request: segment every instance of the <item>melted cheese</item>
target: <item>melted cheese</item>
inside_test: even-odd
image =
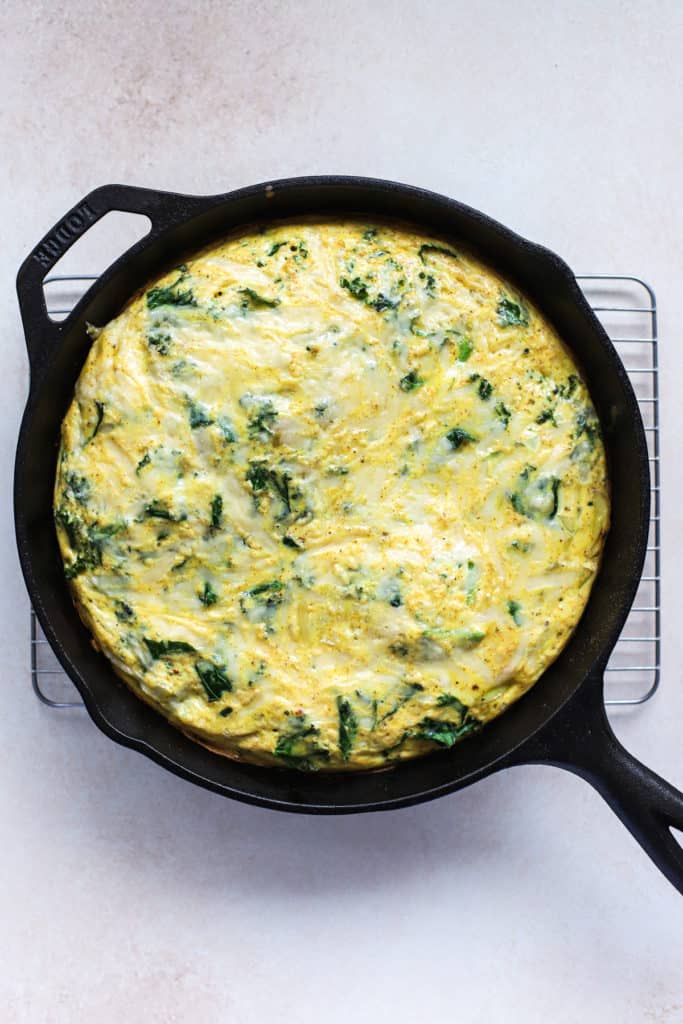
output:
[[[66,571],[79,612],[99,647],[134,691],[192,737],[226,755],[261,763],[328,769],[376,767],[454,743],[497,715],[532,686],[562,649],[582,613],[599,561],[609,516],[605,459],[598,422],[581,374],[561,341],[535,308],[487,266],[462,250],[395,225],[311,221],[278,226],[229,239],[187,261],[137,295],[116,319],[98,331],[63,426],[55,494],[55,518]]]

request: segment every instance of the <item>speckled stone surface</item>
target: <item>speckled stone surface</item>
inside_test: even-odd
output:
[[[680,309],[683,221],[681,130],[683,8],[674,0],[648,3],[421,3],[159,3],[4,3],[2,12],[0,137],[2,226],[0,312],[3,507],[1,613],[5,636],[2,714],[0,1020],[20,1024],[194,1022],[337,1024],[383,1018],[406,1022],[682,1024],[683,1020],[683,904],[600,800],[583,782],[552,768],[517,769],[432,804],[382,815],[329,819],[291,817],[234,804],[187,785],[103,737],[83,714],[54,715],[37,705],[28,686],[27,604],[14,547],[10,502],[14,444],[27,384],[27,368],[13,286],[18,263],[48,227],[90,188],[114,180],[184,191],[215,192],[283,175],[324,172],[373,174],[416,183],[459,197],[561,253],[576,270],[641,273],[656,286],[661,307],[664,519],[663,690],[647,708],[615,717],[617,733],[635,754],[683,788],[682,591],[677,570],[683,512]],[[101,269],[129,237],[118,221],[72,256],[71,267]]]

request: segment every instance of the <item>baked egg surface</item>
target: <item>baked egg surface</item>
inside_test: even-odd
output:
[[[599,563],[609,519],[609,488],[599,423],[581,372],[555,331],[528,299],[467,250],[400,225],[339,220],[283,223],[229,238],[188,259],[141,291],[112,322],[98,328],[63,425],[54,499],[57,535],[72,596],[95,644],[133,691],[189,736],[223,755],[263,764],[319,771],[375,768],[456,744],[502,712],[530,688],[562,650],[583,612]]]

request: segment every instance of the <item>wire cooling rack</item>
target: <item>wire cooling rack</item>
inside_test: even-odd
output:
[[[606,705],[611,706],[638,706],[652,698],[660,684],[661,614],[660,545],[660,467],[657,312],[656,297],[651,287],[638,277],[590,274],[577,276],[578,282],[621,356],[635,390],[646,431],[651,471],[652,502],[646,561],[634,605],[607,667],[605,681]],[[40,703],[54,709],[83,708],[82,701],[52,652],[31,609],[30,626],[30,664],[32,688]],[[97,275],[54,275],[45,279],[48,312],[53,319],[63,319]]]

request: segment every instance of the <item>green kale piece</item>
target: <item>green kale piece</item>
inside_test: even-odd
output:
[[[445,436],[453,449],[457,450],[466,445],[468,445],[477,441],[477,437],[463,428],[459,427],[454,427]]]
[[[473,375],[470,380],[478,379],[479,382],[477,388],[478,395],[483,401],[487,401],[491,396],[493,389],[493,385],[485,378],[481,377],[478,375]]]
[[[467,706],[460,701],[455,695],[447,693],[441,693],[437,699],[437,705],[441,707],[449,706],[455,708],[457,712],[463,716],[467,713]]]
[[[149,518],[158,518],[170,521],[176,521],[167,504],[158,499],[155,499],[144,506],[144,515]]]
[[[187,274],[187,268],[183,268],[176,282],[160,287],[155,287],[148,291],[146,297],[147,306],[149,310],[165,306],[179,306],[192,307],[197,305],[193,292],[188,288],[180,288]]]
[[[253,309],[275,308],[280,305],[280,299],[270,299],[261,295],[250,287],[246,287],[238,290],[243,297],[240,303],[242,310]]]
[[[297,770],[310,772],[318,770],[320,761],[325,761],[329,759],[329,750],[318,741],[320,731],[317,727],[308,721],[306,715],[291,716],[288,723],[289,729],[287,733],[280,735],[273,752],[275,756],[283,760],[286,765]]]
[[[559,478],[552,476],[537,476],[534,467],[528,466],[520,474],[516,490],[509,494],[509,500],[517,513],[532,520],[553,519],[557,513],[559,505],[559,490],[561,482]]]
[[[419,271],[418,277],[423,283],[424,288],[428,296],[432,298],[435,297],[436,291],[436,279],[434,275],[430,273],[426,273],[423,271]]]
[[[466,337],[462,337],[458,343],[458,361],[463,362],[467,361],[472,353],[474,346],[470,339]]]
[[[222,526],[223,506],[223,499],[220,494],[216,494],[212,499],[210,508],[211,510],[211,527],[214,529],[218,529]]]
[[[224,441],[229,444],[234,443],[238,440],[234,427],[228,418],[224,416],[220,416],[216,422]]]
[[[191,429],[197,429],[211,425],[214,421],[209,415],[205,407],[199,403],[188,400],[188,406],[189,420]]]
[[[285,535],[282,539],[282,543],[286,546],[298,550],[303,550],[303,545],[298,542],[295,538],[289,535]]]
[[[250,413],[248,424],[248,432],[250,439],[263,439],[263,434],[270,438],[273,434],[273,427],[278,415],[271,399],[265,397],[248,395],[241,398],[240,404],[248,409]]]
[[[157,640],[146,637],[143,637],[143,641],[147,647],[152,658],[156,660],[177,654],[191,653],[195,652],[195,648],[190,644],[184,641],[174,640]]]
[[[380,292],[373,298],[370,297],[367,283],[361,277],[357,276],[352,279],[345,277],[340,278],[340,286],[345,289],[356,299],[378,312],[382,312],[388,309],[397,309],[401,301],[392,299]]]
[[[340,279],[340,286],[345,289],[356,299],[364,303],[368,303],[369,297],[367,284],[358,276],[352,279],[344,277]]]
[[[66,487],[65,488],[67,495],[80,504],[84,505],[88,502],[90,495],[90,484],[87,478],[72,471],[66,473],[64,478]]]
[[[261,622],[269,620],[275,613],[280,605],[285,602],[287,595],[287,589],[282,581],[275,579],[258,585],[243,593],[239,599],[240,610],[250,621]]]
[[[578,376],[570,373],[565,384],[561,384],[556,386],[553,393],[567,399],[571,398],[580,382]]]
[[[496,310],[499,325],[503,327],[518,326],[528,326],[529,322],[529,317],[527,309],[521,301],[517,302],[507,296],[502,296],[499,301]]]
[[[505,429],[507,429],[511,416],[511,411],[507,408],[503,402],[498,402],[494,408],[494,413],[502,422]]]
[[[450,249],[445,247],[432,244],[422,244],[418,251],[418,255],[422,263],[426,264],[425,255],[429,253],[434,253],[448,256],[455,259],[458,259],[458,254]]]
[[[101,524],[97,521],[86,527],[79,514],[61,505],[55,512],[55,521],[65,532],[76,557],[64,570],[66,579],[72,579],[87,570],[96,568],[102,564],[103,545],[107,539],[124,529],[125,523]]]
[[[426,382],[419,375],[416,369],[411,369],[405,376],[400,379],[399,384],[400,389],[405,392],[410,392],[422,386]]]
[[[207,607],[211,606],[217,603],[218,599],[218,595],[212,586],[210,582],[206,581],[201,591],[198,592],[198,596],[201,603]]]
[[[171,346],[171,335],[158,328],[154,328],[147,333],[147,343],[161,355],[164,356],[169,354]]]
[[[267,256],[271,257],[277,253],[280,249],[288,244],[287,240],[273,242],[267,252]]]
[[[269,481],[269,475],[270,471],[267,464],[259,462],[251,462],[245,476],[248,483],[250,483],[254,492],[259,492],[267,489]]]
[[[514,600],[508,600],[507,605],[507,609],[513,620],[516,626],[522,626],[521,613],[521,604]]]
[[[279,580],[272,580],[258,585],[246,592],[250,597],[258,597],[265,594],[271,595],[275,592],[281,592],[284,588],[284,584]],[[270,596],[265,600],[271,600]]]
[[[105,408],[106,408],[105,403],[95,399],[94,403],[96,411],[96,422],[92,433],[85,443],[88,444],[95,438],[98,433],[104,418]]]
[[[121,622],[130,622],[135,618],[135,614],[133,608],[125,602],[121,600],[116,600],[114,605],[115,617]]]
[[[339,720],[339,747],[343,760],[348,761],[358,730],[358,721],[349,699],[338,696],[336,700]]]
[[[224,692],[231,692],[233,688],[232,682],[226,673],[225,667],[206,660],[201,660],[195,663],[195,670],[205,691],[209,704],[218,701]]]
[[[576,430],[575,435],[578,440],[584,435],[592,451],[596,443],[600,436],[600,428],[598,420],[593,411],[589,406],[577,413],[576,422]]]
[[[274,469],[270,468],[266,462],[252,461],[245,475],[246,481],[251,485],[256,506],[258,507],[260,494],[268,490],[281,502],[282,510],[276,518],[281,520],[291,516],[293,512],[294,502],[301,497],[301,492],[295,487],[291,488],[292,478],[286,470]]]
[[[406,683],[401,686],[399,691],[389,695],[388,700],[393,700],[393,702],[387,711],[377,717],[377,724],[380,724],[387,720],[397,713],[404,705],[418,693],[424,690],[423,684],[417,683]],[[409,649],[406,646],[405,654],[409,653]],[[397,653],[392,649],[392,653]]]
[[[481,723],[471,715],[467,714],[458,722],[447,721],[430,717],[425,717],[414,730],[409,730],[409,735],[417,739],[430,741],[449,749],[459,740],[465,736],[481,729]]]

